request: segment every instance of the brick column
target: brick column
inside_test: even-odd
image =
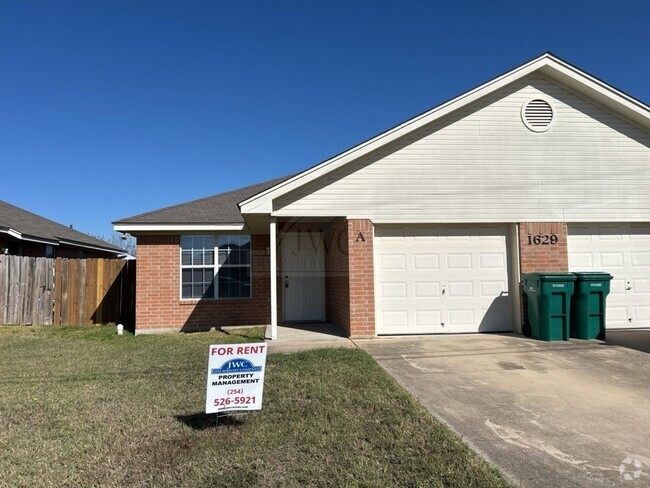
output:
[[[343,217],[334,220],[325,233],[326,255],[326,310],[327,320],[342,328],[350,336],[350,307],[349,276],[348,223]]]
[[[522,274],[541,271],[546,272],[568,272],[567,227],[566,223],[558,222],[551,223],[523,223],[519,224],[520,270]],[[552,236],[558,238],[556,242]],[[540,236],[538,241],[535,236]]]
[[[567,223],[557,222],[559,223],[519,223],[519,248],[520,270],[521,274],[533,272],[568,272]],[[521,291],[521,312],[522,323],[527,323],[527,295]]]
[[[349,311],[350,315],[349,332],[351,337],[375,337],[374,268],[373,237],[373,223],[369,220],[347,220],[348,234],[349,299]]]

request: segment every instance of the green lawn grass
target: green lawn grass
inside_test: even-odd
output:
[[[291,354],[272,354],[268,356],[263,410],[240,416],[227,416],[215,427],[215,415],[203,415],[208,345],[212,343],[261,341],[262,329],[243,329],[226,334],[218,332],[156,336],[115,336],[113,327],[0,327],[0,486],[175,486],[185,487],[308,486],[404,486],[495,487],[508,486],[501,476],[437,421],[386,374],[365,352],[354,349],[327,349]]]

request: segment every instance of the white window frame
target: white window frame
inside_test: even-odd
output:
[[[244,300],[251,299],[253,294],[252,251],[252,236],[249,234],[241,234],[229,233],[227,234],[181,234],[179,240],[179,296],[181,301],[214,300]],[[249,295],[238,297],[219,297],[219,272],[222,267],[231,268],[248,268],[250,280],[249,287]],[[182,237],[214,237],[213,260],[213,265],[183,265],[183,254]],[[187,298],[183,297],[183,278],[182,274],[184,269],[205,269],[207,268],[213,268],[213,284],[214,296],[210,297],[191,297]],[[249,260],[248,264],[231,265],[219,265],[219,237],[226,237],[229,236],[243,236],[247,237],[251,246],[249,252]]]

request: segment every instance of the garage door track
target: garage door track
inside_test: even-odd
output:
[[[368,352],[390,373],[440,419],[448,425],[514,482],[526,487],[606,487],[611,486],[650,487],[650,355],[641,347],[631,348],[620,344],[650,341],[650,331],[637,331],[638,340],[620,340],[622,332],[610,333],[611,343],[572,340],[568,343],[548,343],[507,334],[391,338],[357,341],[358,345]]]

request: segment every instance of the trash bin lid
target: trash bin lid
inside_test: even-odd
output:
[[[576,276],[572,273],[568,272],[536,272],[534,273],[528,273],[524,275],[524,278],[529,277],[527,278],[538,279],[542,282],[571,282],[576,280]]]
[[[613,276],[606,272],[590,271],[588,272],[575,272],[573,273],[579,281],[611,281],[613,278]]]

